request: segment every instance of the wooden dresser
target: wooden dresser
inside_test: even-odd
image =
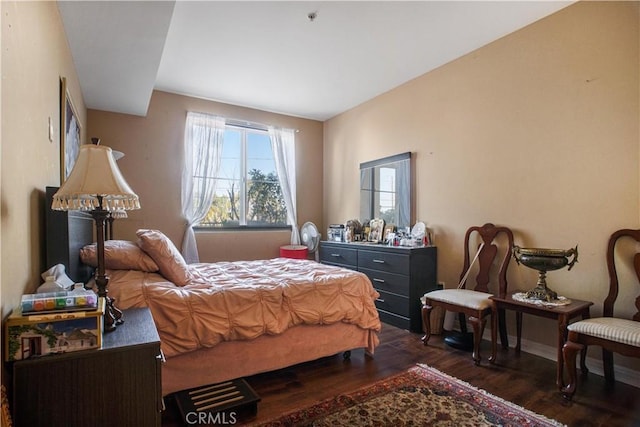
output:
[[[11,371],[13,376],[13,419],[15,426],[59,426],[63,427],[76,426],[160,426],[162,405],[161,386],[161,363],[160,340],[149,310],[145,308],[124,310],[125,322],[114,331],[103,335],[102,349],[80,351],[13,362]]]
[[[352,269],[365,273],[369,277],[380,296],[376,303],[381,320],[386,323],[418,333],[422,333],[421,308],[420,298],[424,293],[437,289],[437,248],[432,246],[426,247],[411,248],[359,243],[346,243],[323,241],[320,245],[320,262]]]

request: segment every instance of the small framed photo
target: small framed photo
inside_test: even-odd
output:
[[[82,127],[75,107],[66,86],[66,78],[61,77],[60,82],[60,159],[61,166],[60,167],[61,174],[60,185],[66,180],[74,166],[80,150]]]
[[[383,237],[385,223],[383,219],[374,219],[370,221],[370,226],[369,241],[379,243],[382,241]]]
[[[388,241],[390,233],[391,234],[393,234],[395,238],[395,233],[396,229],[395,225],[391,224],[387,224],[384,228],[384,235],[383,239],[386,243]]]
[[[364,226],[363,225],[362,240],[365,241],[369,241],[370,231],[370,225],[368,224]]]

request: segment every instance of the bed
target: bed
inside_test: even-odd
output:
[[[359,273],[306,260],[276,258],[269,260],[192,264],[188,268],[197,278],[180,288],[160,274],[135,270],[109,270],[109,295],[115,298],[119,308],[149,307],[159,332],[166,361],[162,369],[163,394],[198,386],[273,370],[299,363],[360,348],[372,356],[378,341],[380,322],[373,302],[377,295],[367,278]]]
[[[278,369],[300,363],[357,349],[364,349],[366,354],[373,355],[381,325],[374,302],[378,295],[368,278],[363,273],[306,260],[279,258],[267,260],[228,262],[187,265],[171,241],[158,230],[138,230],[138,241],[107,241],[105,250],[109,296],[115,298],[118,308],[149,307],[157,327],[166,361],[162,366],[162,393],[166,395],[181,390]],[[66,245],[78,247],[78,239],[85,239],[81,251],[82,265],[95,265],[95,245],[86,244],[93,241],[93,234],[70,232],[74,237]],[[73,219],[69,216],[64,220],[73,229]],[[74,281],[76,272],[72,269],[67,272]],[[64,248],[70,257],[75,257],[74,252]],[[48,241],[47,247],[61,242]]]

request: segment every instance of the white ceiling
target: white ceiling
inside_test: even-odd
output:
[[[59,6],[87,108],[145,116],[153,89],[317,120],[325,120],[561,9],[572,1],[304,1],[293,2],[275,1],[59,1]],[[313,11],[317,15],[313,21],[307,17]]]

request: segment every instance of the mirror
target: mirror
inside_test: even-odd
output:
[[[401,154],[367,162],[360,164],[360,217],[364,220],[370,220],[374,218],[383,218],[386,224],[392,224],[399,228],[410,227],[413,222],[411,197],[412,193],[411,178],[411,152]]]

